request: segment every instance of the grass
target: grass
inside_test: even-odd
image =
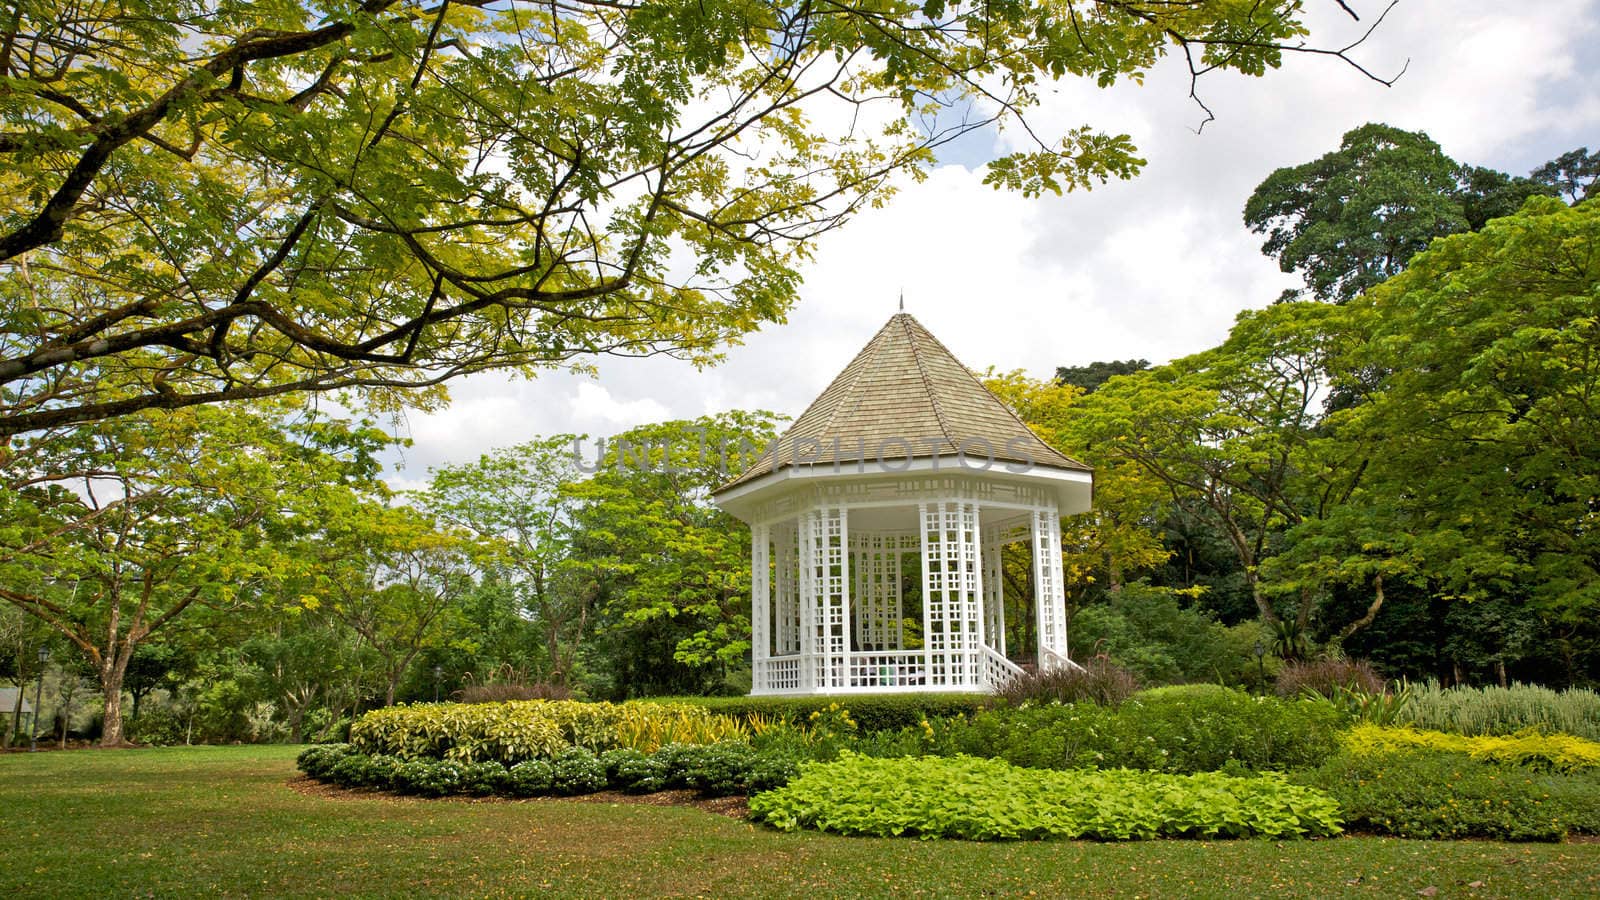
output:
[[[1422,842],[1356,837],[1319,841],[1164,841],[1117,844],[1075,843],[984,844],[781,834],[697,809],[553,800],[510,802],[431,801],[373,796],[334,800],[304,795],[285,786],[294,773],[292,747],[227,747],[0,755],[0,896],[241,895],[302,896],[664,896],[976,896],[981,894],[1059,896],[1408,896],[1431,885],[1447,896],[1575,896],[1600,894],[1600,844],[1514,845],[1486,842]]]

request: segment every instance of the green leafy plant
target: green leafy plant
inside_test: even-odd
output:
[[[1215,773],[1181,776],[1129,771],[1038,771],[973,757],[878,759],[847,754],[833,763],[809,763],[789,785],[758,795],[750,801],[751,816],[783,830],[815,829],[853,835],[1000,840],[1058,838],[1118,840],[1176,836],[1207,837],[1288,837],[1330,835],[1340,832],[1338,806],[1322,792],[1289,783],[1279,776],[1234,777]]]
[[[1251,771],[1284,770],[1317,765],[1339,750],[1338,735],[1346,720],[1343,714],[1327,701],[1257,697],[1215,685],[1192,685],[1146,690],[1115,709],[1088,703],[989,711],[969,721],[947,721],[930,726],[929,752],[1001,758],[1017,765],[1041,768],[1126,768],[1175,773],[1213,772],[1230,764]]]
[[[1384,754],[1402,750],[1421,749],[1464,754],[1481,761],[1523,766],[1538,770],[1568,772],[1600,768],[1600,743],[1569,735],[1543,735],[1531,730],[1508,736],[1487,735],[1471,737],[1440,732],[1362,724],[1344,734],[1343,742],[1351,752],[1362,755]]]
[[[743,724],[692,705],[640,702],[621,704],[534,700],[473,704],[453,703],[392,706],[367,713],[351,726],[351,745],[367,754],[388,754],[410,759],[429,758],[468,762],[495,761],[510,765],[529,759],[554,759],[571,747],[581,747],[596,753],[625,746],[650,752],[665,743],[713,743],[745,735]]]
[[[592,793],[606,789],[607,781],[605,767],[594,753],[582,747],[570,747],[551,761],[552,787],[558,794],[577,795]]]
[[[991,702],[987,696],[978,694],[931,694],[917,694],[852,696],[842,704],[861,733],[898,730],[915,726],[925,718],[969,717],[983,710]],[[810,715],[840,702],[836,697],[696,697],[674,698],[669,702],[697,705],[718,714],[740,718],[748,723],[753,715],[769,726],[779,720],[796,725],[808,725]]]
[[[1414,686],[1411,703],[1401,720],[1418,728],[1467,735],[1510,735],[1530,728],[1546,734],[1563,733],[1600,741],[1600,693],[1584,688],[1572,688],[1562,691],[1531,685],[1441,688],[1436,681]]]
[[[1478,760],[1456,752],[1419,748],[1382,753],[1343,752],[1318,768],[1294,775],[1296,781],[1325,791],[1337,800],[1349,827],[1405,837],[1434,839],[1478,837],[1512,840],[1554,841],[1562,839],[1572,827],[1593,821],[1594,813],[1582,813],[1582,798],[1574,792],[1584,790],[1584,783],[1546,777],[1530,769]]]

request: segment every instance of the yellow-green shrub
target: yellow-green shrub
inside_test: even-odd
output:
[[[1404,727],[1382,727],[1374,725],[1360,725],[1345,733],[1342,740],[1352,752],[1364,755],[1414,749],[1427,749],[1468,754],[1476,759],[1503,764],[1525,765],[1537,769],[1569,772],[1600,767],[1600,743],[1567,734],[1544,735],[1530,730],[1507,736],[1482,736],[1472,737]]]
[[[350,742],[360,753],[467,761],[496,760],[510,765],[527,759],[551,759],[574,745],[596,752],[623,747],[652,750],[664,743],[698,744],[743,737],[743,729],[736,722],[688,705],[649,703],[621,704],[531,700],[472,704],[447,703],[389,707],[367,713],[351,727]]]
[[[731,740],[744,741],[748,736],[748,728],[737,719],[713,714],[704,708],[687,704],[649,703],[629,703],[620,707],[621,715],[615,727],[616,738],[621,747],[652,753],[667,744],[713,744]]]

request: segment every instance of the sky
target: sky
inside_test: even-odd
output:
[[[1215,72],[1201,81],[1199,93],[1217,117],[1197,132],[1204,114],[1188,97],[1188,72],[1179,59],[1160,64],[1141,84],[1099,89],[1089,82],[1065,81],[1045,89],[1042,106],[1029,119],[1046,132],[1084,124],[1132,136],[1147,164],[1140,176],[1079,192],[1029,199],[982,185],[982,160],[1012,148],[1009,134],[983,134],[948,149],[926,182],[905,186],[885,208],[866,212],[819,242],[789,320],[750,335],[715,368],[701,370],[671,359],[603,359],[596,377],[555,371],[530,379],[489,372],[452,382],[450,407],[434,413],[409,412],[392,424],[414,443],[391,460],[396,487],[420,487],[433,466],[471,461],[491,449],[554,433],[612,434],[638,424],[737,409],[768,409],[796,417],[897,309],[898,300],[971,368],[1022,369],[1037,377],[1096,360],[1143,358],[1159,363],[1218,344],[1239,311],[1266,305],[1298,281],[1260,253],[1261,238],[1244,227],[1241,210],[1254,187],[1276,168],[1303,163],[1337,148],[1342,133],[1370,121],[1429,133],[1455,160],[1521,174],[1577,146],[1600,147],[1600,0],[1402,0],[1375,34],[1351,55],[1379,76],[1405,71],[1391,88],[1367,79],[1336,59],[1293,55],[1262,80]],[[1332,0],[1307,0],[1314,44],[1339,46],[1352,41],[1367,27],[1344,18]],[[1369,21],[1387,4],[1358,0],[1350,5]]]

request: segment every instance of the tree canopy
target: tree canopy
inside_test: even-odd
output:
[[[1481,228],[1489,219],[1514,213],[1528,196],[1557,191],[1550,183],[1455,162],[1426,134],[1371,122],[1344,134],[1339,148],[1313,161],[1276,170],[1255,189],[1244,208],[1244,221],[1254,232],[1268,236],[1261,250],[1278,259],[1282,271],[1301,273],[1312,296],[1320,300],[1345,301],[1401,271],[1410,258],[1439,236]]]
[[[579,365],[596,354],[677,354],[705,362],[725,343],[786,314],[811,239],[889,195],[899,174],[923,174],[941,145],[977,128],[1019,123],[1050,79],[1137,80],[1167,54],[1180,54],[1196,77],[1219,68],[1259,77],[1293,52],[1347,53],[1308,46],[1303,3],[1067,2],[628,0],[283,3],[152,0],[113,4],[23,0],[0,27],[0,436],[132,412],[308,390],[361,389],[372,404],[437,402],[438,392],[403,392],[483,369]],[[991,162],[987,182],[1033,195],[1131,176],[1143,165],[1130,139],[1082,124]]]

